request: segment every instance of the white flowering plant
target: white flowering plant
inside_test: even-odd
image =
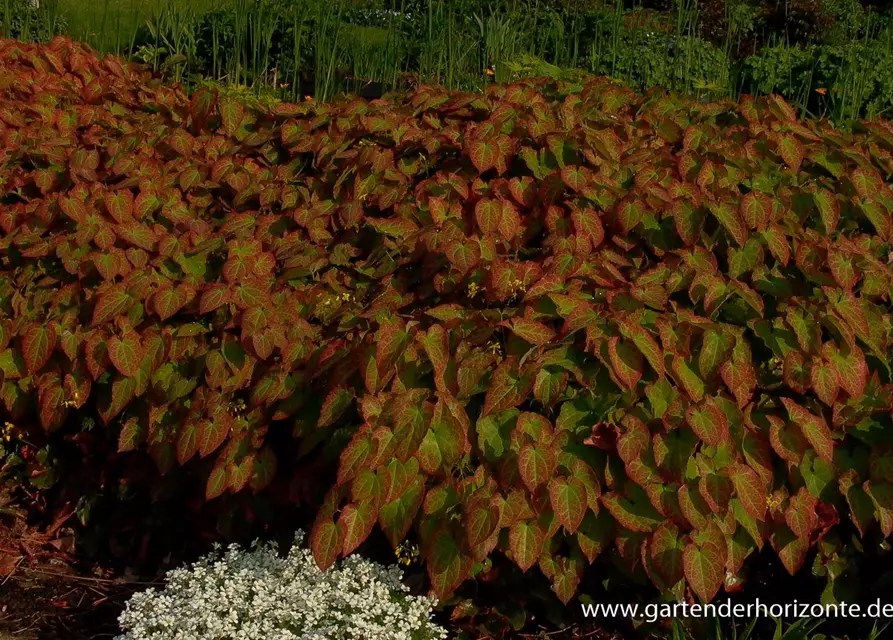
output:
[[[447,638],[446,630],[431,622],[431,612],[436,603],[435,598],[411,595],[398,566],[387,567],[355,555],[326,571],[320,570],[309,551],[301,548],[304,533],[298,532],[294,545],[286,557],[280,557],[274,544],[256,541],[248,551],[232,544],[223,552],[220,547],[190,566],[169,571],[164,590],[151,589],[132,595],[118,621],[125,634],[115,640],[431,640]]]

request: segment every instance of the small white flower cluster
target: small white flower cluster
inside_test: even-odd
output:
[[[300,548],[304,535],[299,531],[288,557],[280,558],[273,543],[261,544],[257,540],[247,552],[232,544],[221,556],[219,547],[190,567],[175,569],[167,574],[167,587],[161,591],[152,589],[133,595],[118,620],[124,633],[115,640],[440,640],[447,637],[446,630],[432,623],[430,618],[435,598],[410,596],[398,566],[385,567],[357,556],[351,556],[326,572],[320,571],[309,551]]]

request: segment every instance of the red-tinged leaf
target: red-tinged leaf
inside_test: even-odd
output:
[[[313,528],[310,539],[310,548],[317,565],[321,570],[325,571],[333,566],[339,555],[341,548],[341,541],[338,526],[330,520],[323,520],[317,522]]]
[[[439,324],[435,324],[430,327],[427,332],[419,334],[419,339],[435,373],[435,376],[438,381],[438,389],[446,391],[444,378],[451,356],[449,342],[449,337],[443,327]]]
[[[765,519],[767,504],[768,492],[766,486],[755,471],[746,464],[734,464],[727,468],[727,472],[731,480],[737,496],[746,512],[754,518],[761,521]]]
[[[716,595],[723,583],[723,571],[724,561],[722,551],[713,544],[706,544],[700,547],[694,543],[688,543],[683,553],[684,576],[694,592],[706,603],[711,601]]]
[[[792,422],[787,422],[776,416],[764,416],[770,422],[770,444],[777,455],[786,461],[799,465],[809,444],[798,425]]]
[[[698,368],[701,378],[707,381],[713,379],[723,363],[727,361],[736,344],[736,340],[733,336],[721,331],[709,330],[704,333],[701,349],[698,358]]]
[[[785,384],[797,393],[803,394],[810,388],[810,364],[800,352],[795,350],[791,350],[786,354],[783,365],[783,377]]]
[[[328,427],[336,423],[354,401],[355,395],[354,391],[346,387],[340,386],[331,390],[324,399],[317,425],[318,429]]]
[[[601,496],[601,501],[607,510],[622,527],[634,532],[651,533],[666,519],[656,511],[645,496],[643,500],[635,503],[615,493],[606,493]]]
[[[543,324],[537,321],[521,317],[513,319],[511,323],[512,331],[520,337],[531,344],[539,346],[547,344],[555,338],[555,331]]]
[[[790,418],[800,429],[810,444],[821,458],[830,464],[833,459],[834,443],[831,432],[823,417],[814,415],[791,399],[787,398],[780,399],[787,410]]]
[[[463,519],[469,548],[477,555],[477,550],[487,545],[499,527],[500,518],[499,509],[493,504],[478,500],[465,515]]]
[[[813,363],[810,373],[811,385],[819,399],[829,407],[833,406],[837,399],[840,389],[837,372],[828,362],[822,360]]]
[[[473,141],[469,145],[469,155],[473,164],[481,175],[491,168],[496,167],[499,161],[500,150],[494,141],[478,139]]]
[[[700,236],[703,220],[703,216],[700,209],[696,208],[690,201],[679,199],[673,202],[672,213],[676,231],[685,246],[689,246],[694,245]]]
[[[415,223],[410,220],[402,218],[367,218],[366,223],[373,227],[379,233],[400,239],[408,237],[417,232],[419,228]]]
[[[68,409],[64,407],[65,393],[63,388],[59,383],[58,377],[51,373],[53,380],[50,382],[42,381],[39,390],[39,415],[41,426],[48,432],[54,431],[63,425],[65,418],[68,413]]]
[[[228,417],[218,416],[211,420],[202,420],[198,424],[197,440],[198,438],[200,456],[203,458],[215,451],[223,444],[229,434],[230,428],[230,420]]]
[[[770,536],[770,543],[778,555],[783,565],[790,575],[794,576],[803,564],[805,560],[809,545],[808,541],[798,537],[783,524],[778,524],[773,532]]]
[[[837,381],[852,399],[858,399],[863,396],[868,382],[869,374],[868,366],[863,353],[858,346],[844,346],[842,350],[834,349],[830,351],[830,364],[836,374]]]
[[[648,552],[653,566],[668,587],[677,584],[684,576],[684,568],[683,557],[685,544],[676,525],[668,521],[663,523],[655,530],[648,543]]]
[[[547,483],[554,472],[556,464],[554,453],[548,448],[529,444],[520,450],[518,457],[518,466],[522,480],[531,492],[535,492],[537,488]]]
[[[110,339],[108,343],[108,352],[109,358],[117,370],[121,372],[124,376],[131,377],[136,375],[140,370],[144,352],[143,348],[138,336],[135,332],[131,331],[120,338],[115,336]]]
[[[138,222],[132,221],[124,224],[119,224],[116,230],[119,237],[134,246],[147,251],[153,251],[157,240],[156,234],[147,226]]]
[[[572,222],[577,233],[589,239],[593,249],[598,248],[602,243],[604,239],[604,229],[599,216],[597,212],[592,209],[586,208],[572,211],[571,216]]]
[[[823,188],[821,188],[813,192],[813,198],[815,205],[819,212],[824,228],[825,233],[829,235],[836,229],[840,216],[840,203],[836,195]]]
[[[704,382],[692,368],[688,361],[680,356],[675,355],[672,357],[671,368],[673,373],[677,381],[683,388],[692,402],[699,402],[704,396],[705,390],[705,386]]]
[[[381,528],[394,548],[405,538],[422,503],[424,496],[424,477],[416,474],[410,483],[408,488],[402,492],[400,496],[382,506],[378,516]]]
[[[811,495],[805,487],[801,487],[797,494],[791,497],[787,508],[784,513],[785,521],[792,532],[799,538],[809,540],[812,533],[820,524],[816,513],[817,499]]]
[[[614,373],[622,385],[628,389],[635,389],[643,374],[644,366],[642,354],[634,347],[626,342],[622,342],[619,337],[614,336],[608,342],[608,354]]]
[[[729,439],[729,423],[724,412],[709,397],[702,405],[690,405],[685,413],[685,420],[699,438],[711,446],[718,446]]]
[[[583,191],[589,185],[592,178],[590,170],[585,167],[577,166],[565,166],[560,171],[561,178],[565,185],[574,191],[579,192]]]
[[[839,296],[832,294],[829,296],[835,309],[859,337],[865,337],[869,336],[871,332],[869,323],[860,299],[851,292],[844,291]]]
[[[625,200],[620,203],[616,211],[616,218],[621,229],[624,233],[628,233],[634,229],[644,218],[645,214],[645,210],[642,203],[637,200]]]
[[[245,117],[245,108],[240,100],[229,98],[219,103],[218,108],[222,121],[224,130],[227,136],[233,136],[241,125]]]
[[[778,147],[780,155],[784,161],[795,173],[798,172],[803,161],[804,153],[802,143],[792,135],[788,134],[782,134],[778,140]]]
[[[117,223],[122,224],[131,221],[133,212],[134,200],[133,193],[129,190],[122,190],[105,194],[104,202],[107,210],[112,217]]]
[[[784,232],[778,225],[772,225],[761,233],[768,246],[772,255],[778,263],[786,267],[791,257],[791,250],[790,245]]]
[[[563,371],[551,371],[547,368],[543,368],[538,371],[535,379],[533,388],[534,396],[538,402],[547,407],[553,406],[558,400],[567,385],[569,375]]]
[[[512,558],[519,567],[524,572],[534,566],[542,553],[545,540],[545,536],[542,530],[534,523],[527,521],[517,521],[511,527],[509,533],[509,541]]]
[[[643,329],[632,333],[631,338],[636,347],[645,357],[649,364],[655,371],[659,378],[663,377],[665,373],[664,360],[664,351],[652,335]]]
[[[442,600],[448,598],[467,576],[471,566],[470,562],[462,555],[456,541],[447,529],[440,529],[434,535],[429,546],[427,569],[434,594],[437,598]]]
[[[194,125],[199,129],[204,128],[216,108],[218,92],[216,88],[201,87],[192,94],[190,101],[189,110]]]
[[[363,467],[373,452],[372,444],[367,437],[355,437],[344,449],[341,454],[339,465],[337,480],[338,485],[342,485],[352,480]]]
[[[475,207],[475,219],[482,234],[487,235],[495,235],[499,232],[502,221],[503,209],[501,201],[493,199],[484,198],[478,201]]]
[[[587,509],[587,493],[584,484],[578,478],[572,477],[570,478],[554,478],[549,481],[548,489],[552,508],[559,521],[569,533],[574,534],[581,524]]]
[[[104,292],[98,299],[93,313],[92,322],[92,326],[96,327],[126,312],[130,306],[133,300],[122,285],[115,285]]]
[[[481,262],[481,253],[480,246],[474,242],[464,242],[460,241],[450,243],[447,247],[445,252],[450,264],[456,268],[462,276],[463,276],[476,267]]]
[[[501,214],[498,227],[499,233],[505,241],[510,241],[521,233],[521,219],[515,207],[508,201],[501,201]]]
[[[53,325],[44,326],[31,323],[25,331],[22,337],[22,356],[29,375],[34,375],[44,367],[49,360],[57,343],[56,331]]]
[[[481,418],[518,406],[526,398],[533,385],[533,375],[525,374],[518,378],[514,370],[517,363],[516,359],[512,357],[507,359],[500,364],[493,373],[487,392]]]
[[[885,482],[877,482],[869,480],[864,483],[864,490],[868,495],[873,503],[875,508],[875,515],[880,525],[881,531],[885,537],[893,536],[893,484]]]
[[[711,212],[720,223],[729,235],[739,246],[744,247],[746,244],[748,235],[747,230],[737,210],[728,204],[722,203],[710,203],[708,206]]]
[[[726,360],[720,368],[720,374],[724,383],[735,397],[738,407],[743,409],[749,402],[757,385],[756,370],[750,362],[742,361]]]
[[[182,466],[194,456],[198,451],[199,446],[198,439],[198,429],[196,424],[184,423],[180,428],[177,440],[176,451],[177,462]]]
[[[227,487],[227,476],[225,466],[218,464],[212,468],[206,484],[205,495],[205,499],[209,501],[223,494]]]
[[[222,306],[230,302],[231,298],[229,290],[225,285],[219,284],[214,284],[208,286],[202,294],[200,301],[200,312],[202,315],[210,313]]]
[[[873,198],[882,187],[883,181],[874,169],[869,169],[859,165],[851,174],[850,179],[858,195],[862,198],[867,200]]]
[[[369,503],[362,503],[358,504],[348,504],[341,511],[338,521],[338,526],[341,542],[341,555],[347,556],[354,552],[371,533],[377,520],[377,514],[373,505]]]
[[[755,191],[751,191],[742,198],[740,207],[742,218],[749,229],[756,230],[761,230],[765,228],[770,220],[771,212],[771,202],[768,197],[761,193]]]
[[[848,253],[831,249],[828,253],[828,264],[834,278],[840,286],[847,290],[851,290],[855,286],[861,276],[857,271],[852,258]]]
[[[132,417],[125,421],[120,432],[118,440],[118,449],[118,453],[136,450],[145,440],[146,436],[146,430],[142,421],[136,417]]]

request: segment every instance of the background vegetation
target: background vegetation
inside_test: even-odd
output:
[[[870,118],[889,114],[893,106],[893,32],[890,7],[856,0],[655,0],[613,3],[602,0],[226,0],[222,2],[166,0],[100,0],[96,3],[66,0],[1,0],[3,31],[16,37],[44,39],[64,32],[103,51],[127,54],[192,87],[213,82],[261,97],[295,100],[310,95],[325,101],[344,89],[377,97],[387,90],[425,83],[441,84],[449,88],[479,90],[489,83],[523,75],[559,75],[573,70],[620,79],[639,91],[656,86],[708,99],[780,93],[803,113],[848,122],[861,115]]]

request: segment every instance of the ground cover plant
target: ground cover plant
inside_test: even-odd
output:
[[[335,570],[321,572],[309,551],[300,549],[304,534],[299,531],[286,558],[280,558],[275,545],[254,543],[249,550],[232,545],[223,553],[218,549],[190,567],[175,569],[167,577],[165,590],[146,590],[132,597],[120,619],[127,633],[116,640],[168,640],[174,637],[189,637],[197,640],[225,638],[300,640],[323,637],[335,640],[443,640],[447,631],[431,623],[429,618],[434,599],[409,595],[398,566],[385,567],[354,555]]]
[[[199,491],[193,506],[264,495],[287,470],[334,454],[337,468],[314,516],[309,545],[321,568],[353,553],[377,529],[392,545],[415,544],[432,592],[442,600],[473,580],[496,581],[505,558],[535,581],[541,573],[561,602],[570,602],[594,561],[607,557],[630,579],[645,576],[666,598],[711,598],[747,587],[747,569],[760,553],[774,555],[791,575],[806,569],[827,578],[826,599],[851,595],[854,557],[884,545],[893,530],[890,334],[893,130],[889,122],[861,123],[851,132],[800,119],[782,98],[703,103],[654,91],[641,96],[604,77],[572,83],[542,78],[465,94],[430,86],[373,100],[248,106],[207,87],[190,95],[143,71],[59,37],[48,46],[0,42],[0,159],[3,199],[0,215],[0,394],[7,476],[44,491],[82,491],[38,453],[65,439],[77,443],[81,455],[105,485],[119,480],[156,487],[175,477],[179,493]],[[149,454],[157,472],[126,476]]]

